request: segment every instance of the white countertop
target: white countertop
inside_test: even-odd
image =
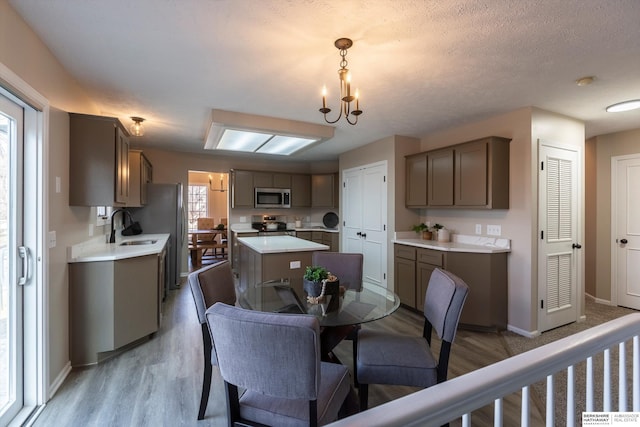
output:
[[[304,231],[320,231],[332,233],[340,233],[338,228],[331,229],[320,226],[304,226],[302,227],[289,227],[285,230],[276,230],[279,231],[297,231],[295,232]],[[249,233],[254,233],[259,231],[248,226],[238,225],[232,225],[230,228],[232,232],[240,234]]]
[[[396,237],[393,241],[394,243],[417,247],[443,251],[455,252],[478,253],[499,253],[510,252],[510,239],[479,236],[458,235],[454,234],[451,242],[438,242],[434,240],[424,240],[417,237],[416,233],[412,232],[406,233],[396,233]]]
[[[115,244],[105,243],[105,236],[101,236],[68,248],[68,255],[67,259],[69,263],[105,261],[110,261],[136,257],[156,254],[160,253],[168,241],[170,234],[143,234],[127,237],[118,236]],[[155,240],[156,242],[152,244],[136,245],[121,245],[124,241]]]
[[[271,253],[296,252],[300,252],[322,250],[328,250],[329,246],[290,236],[262,236],[258,237],[239,237],[237,241],[255,251],[262,254]]]

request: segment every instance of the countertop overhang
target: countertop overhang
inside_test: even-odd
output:
[[[68,263],[108,261],[158,254],[163,250],[171,234],[166,234],[142,234],[123,238],[118,236],[116,243],[106,243],[104,236],[74,245],[68,249]],[[121,245],[124,241],[156,240],[154,244],[134,245]]]
[[[438,241],[407,237],[405,233],[398,233],[393,242],[399,244],[442,251],[474,253],[498,253],[511,252],[509,239],[478,236],[452,235],[452,242],[438,242]]]
[[[328,250],[329,246],[317,243],[291,236],[261,236],[257,237],[239,237],[236,241],[261,254],[291,252],[300,252],[322,250]]]

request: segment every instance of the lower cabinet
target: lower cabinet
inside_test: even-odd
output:
[[[329,252],[339,252],[339,233],[332,232],[318,231],[296,231],[296,237],[307,240],[322,244],[329,246]]]
[[[112,355],[114,351],[155,332],[159,329],[161,296],[159,294],[159,265],[158,254],[110,261],[86,262],[69,264],[70,286],[70,353],[72,367],[98,363]]]
[[[420,311],[424,311],[424,302],[429,280],[434,269],[439,267],[453,273],[466,282],[470,289],[460,320],[460,326],[473,329],[492,330],[505,330],[507,323],[507,253],[476,253],[441,251],[398,244],[394,244],[394,258],[395,272],[394,283],[401,302],[405,306]]]

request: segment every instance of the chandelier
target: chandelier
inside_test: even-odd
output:
[[[339,103],[340,109],[338,117],[332,121],[327,118],[327,114],[332,110],[326,106],[326,86],[322,89],[322,106],[319,110],[323,115],[326,122],[332,124],[337,122],[343,115],[349,124],[354,125],[357,123],[358,117],[363,112],[359,108],[359,94],[357,88],[353,95],[351,92],[351,77],[347,67],[348,63],[346,59],[347,51],[353,44],[352,40],[347,38],[340,38],[335,41],[335,46],[339,49],[341,58],[340,65],[338,72],[340,83],[340,99]],[[355,108],[351,110],[353,100],[355,103]]]

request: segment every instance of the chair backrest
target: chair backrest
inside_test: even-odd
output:
[[[229,260],[206,266],[189,274],[188,281],[193,295],[197,310],[198,317],[201,324],[206,324],[206,319],[205,312],[210,307],[217,302],[221,302],[232,305],[236,303],[236,296],[233,276]]]
[[[444,341],[451,343],[453,342],[464,303],[468,294],[469,289],[465,282],[454,274],[436,267],[432,273],[429,281],[425,297],[424,313],[425,317],[435,330],[439,338]]]
[[[315,316],[291,314],[278,314],[249,310],[220,303],[216,304],[207,310],[206,316],[212,335],[221,375],[226,382],[231,384],[274,397],[312,400],[317,399],[320,380],[320,351],[319,324]]]
[[[214,221],[214,218],[202,217],[197,219],[197,229],[202,230],[207,230],[214,229],[216,225]]]
[[[330,272],[338,277],[340,284],[351,289],[362,290],[363,264],[363,255],[359,253],[348,253],[320,251],[314,251],[312,254],[312,265],[325,267]]]

